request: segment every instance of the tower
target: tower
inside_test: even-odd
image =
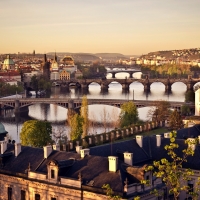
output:
[[[44,76],[46,80],[50,80],[50,62],[48,61],[47,60],[46,54],[44,54],[44,58],[43,69],[43,76]]]

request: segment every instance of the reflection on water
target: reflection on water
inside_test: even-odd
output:
[[[180,82],[174,83],[172,86],[172,91],[169,95],[165,93],[165,87],[162,83],[158,82],[151,85],[151,93],[145,93],[143,85],[136,81],[131,84],[130,83],[129,92],[123,92],[122,87],[119,83],[113,82],[109,85],[109,89],[107,93],[102,93],[99,84],[93,83],[89,85],[89,90],[87,94],[88,99],[92,98],[101,99],[122,99],[133,100],[131,99],[140,100],[158,100],[179,101],[183,102],[186,90],[186,85]],[[37,119],[51,121],[54,128],[64,128],[67,133],[69,132],[69,128],[66,124],[67,116],[67,109],[51,104],[52,105],[42,104],[36,104],[29,107],[29,118],[24,119],[17,122],[14,118],[11,122],[6,121],[2,121],[6,129],[14,140],[19,141],[19,135],[22,125],[23,121],[30,119]],[[90,127],[89,133],[93,134],[102,132],[110,130],[116,127],[117,116],[119,115],[120,109],[115,107],[103,105],[89,105],[89,119],[93,122]],[[62,98],[66,97],[75,98],[79,98],[83,96],[82,92],[79,91],[73,88],[68,93],[64,92],[60,92],[60,88],[55,86],[52,90],[51,98]],[[144,108],[138,108],[140,120],[146,120],[147,113],[149,109],[148,107]],[[104,121],[110,122],[111,127],[105,127],[95,122],[102,122]],[[116,74],[116,78],[122,77],[122,75],[127,76],[127,73],[123,73],[120,77],[120,73]],[[140,72],[133,76],[140,76]],[[13,113],[9,113],[10,116],[13,117]]]

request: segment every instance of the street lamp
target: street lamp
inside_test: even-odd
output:
[[[134,89],[133,91],[133,102],[134,100]]]

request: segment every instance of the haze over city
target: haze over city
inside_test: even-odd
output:
[[[200,4],[200,0],[161,0],[163,1],[155,0],[117,0],[113,1],[109,0],[102,0],[98,1],[90,0],[59,0],[55,1],[43,0],[41,1],[37,0],[33,1],[29,0],[24,1],[6,0],[7,1],[0,0],[0,29],[1,33],[0,44],[0,53],[32,52],[34,48],[37,53],[46,53],[51,51],[64,52],[103,53],[101,52],[114,53],[122,53],[128,55],[139,55],[154,51],[193,48],[200,47],[200,11],[199,13]]]

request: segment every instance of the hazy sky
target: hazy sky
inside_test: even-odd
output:
[[[0,53],[32,52],[35,48],[36,53],[46,53],[51,51],[66,52],[103,53],[101,52],[131,54],[144,54],[152,51],[191,48],[200,47],[200,0],[97,0],[4,0],[0,0]]]

